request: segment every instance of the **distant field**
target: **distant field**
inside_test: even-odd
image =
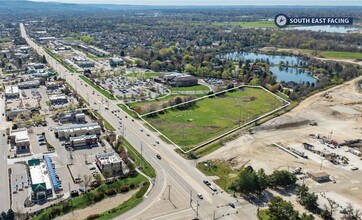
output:
[[[213,25],[222,26],[226,25],[233,26],[237,26],[253,28],[275,28],[277,27],[274,23],[273,21],[255,21],[251,22],[213,22]]]
[[[153,117],[149,117],[145,118],[148,122],[163,133],[163,134],[185,150],[188,150],[212,138],[231,130],[239,125],[256,118],[281,106],[281,101],[269,93],[259,88],[245,88],[242,90],[239,89],[233,92],[229,92],[223,95],[211,98],[206,98],[198,102],[192,107],[186,110],[168,110]]]
[[[181,87],[170,87],[171,92],[188,91],[210,91],[209,87],[202,85],[195,85],[197,86]]]
[[[351,52],[333,51],[320,51],[320,55],[324,57],[325,58],[332,58],[349,59],[358,59],[362,60],[362,53]]]
[[[0,43],[3,43],[12,41],[12,39],[10,38],[0,38]]]

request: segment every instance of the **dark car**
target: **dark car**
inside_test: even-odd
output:
[[[155,156],[159,159],[161,159],[161,156],[158,154]]]
[[[205,185],[206,183],[207,186],[211,185],[209,181],[205,180],[203,181]]]
[[[229,206],[233,208],[235,208],[235,204],[233,203],[229,203]]]

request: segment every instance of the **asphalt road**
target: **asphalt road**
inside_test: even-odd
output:
[[[132,121],[130,116],[121,109],[119,114],[122,119],[117,118],[111,111],[120,109],[115,105],[121,101],[108,101],[109,110],[106,110],[104,105],[98,104],[107,100],[93,88],[89,85],[85,86],[85,82],[79,78],[77,73],[71,73],[63,66],[46,53],[43,48],[34,43],[26,34],[23,24],[20,24],[22,36],[27,40],[28,44],[36,50],[41,55],[45,55],[48,62],[73,88],[75,88],[80,95],[90,102],[90,107],[97,110],[110,124],[116,128],[118,134],[125,134],[125,137],[140,153],[142,145],[142,153],[145,159],[153,166],[156,171],[157,176],[154,180],[154,187],[141,204],[120,216],[114,219],[133,219],[153,208],[152,207],[165,191],[167,186],[167,181],[172,182],[173,186],[180,190],[185,198],[189,199],[191,191],[195,200],[198,192],[202,194],[204,199],[200,200],[199,215],[199,219],[212,219],[214,211],[223,204],[224,208],[218,210],[219,214],[230,212],[230,207],[224,206],[231,202],[237,201],[226,193],[220,193],[213,195],[213,193],[203,182],[207,177],[196,168],[193,163],[184,159],[175,152],[173,146],[165,143],[159,139],[157,134],[153,133],[146,127],[136,120]],[[237,216],[229,215],[226,219],[239,219]],[[160,217],[156,219],[170,219],[169,214],[164,217]],[[156,154],[161,154],[162,160],[156,158]],[[241,207],[237,203],[235,208]],[[161,143],[155,144],[156,140]],[[147,132],[151,136],[146,136]],[[122,121],[122,127],[119,126]]]

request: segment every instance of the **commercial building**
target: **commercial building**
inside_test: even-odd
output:
[[[113,176],[118,175],[122,175],[123,173],[122,164],[122,160],[118,154],[114,152],[110,152],[108,153],[100,153],[96,155],[95,154],[96,159],[96,163],[98,167],[103,174],[106,173]]]
[[[74,137],[70,137],[69,139],[69,143],[72,148],[87,146],[89,146],[90,147],[98,144],[98,139],[97,135],[81,135],[83,136]]]
[[[10,134],[10,139],[12,144],[16,146],[16,152],[19,153],[28,153],[30,150],[30,142],[27,128],[22,128],[20,129],[12,130]]]
[[[18,86],[6,86],[5,89],[5,97],[8,99],[15,98],[19,98],[19,94],[20,95]]]
[[[315,173],[307,173],[314,181],[318,182],[322,182],[329,181],[330,179],[330,175],[328,173],[324,172],[319,172]]]
[[[27,81],[18,83],[18,87],[21,89],[37,88],[39,87],[40,83],[40,81],[38,80],[35,80],[31,81]]]
[[[56,90],[62,88],[63,88],[64,82],[63,80],[57,80],[59,81],[45,82],[46,89],[49,90]]]
[[[174,78],[169,81],[169,84],[174,87],[181,87],[194,86],[198,84],[198,79],[195,77],[190,75],[187,75],[183,76],[179,76]]]
[[[29,114],[30,116],[31,112],[31,111],[27,109],[12,109],[14,110],[10,110],[6,112],[6,116],[8,121],[11,121],[20,114],[25,113]]]
[[[100,135],[101,133],[101,126],[96,123],[89,123],[91,124],[76,125],[72,125],[63,127],[59,127],[55,128],[55,133],[56,137],[61,138],[68,139],[71,137],[78,137],[84,135]]]
[[[31,185],[32,192],[31,193],[32,200],[40,200],[45,199],[53,194],[51,179],[45,163],[39,159],[35,159],[28,160],[29,170],[30,171]]]
[[[63,95],[51,95],[53,96],[49,96],[49,98],[51,105],[59,105],[68,103],[68,99],[67,96]]]
[[[59,116],[59,121],[62,123],[76,123],[80,124],[81,123],[85,123],[85,114],[80,112],[71,112],[69,113],[60,113]]]

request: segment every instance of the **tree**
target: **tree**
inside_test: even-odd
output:
[[[92,177],[93,176],[84,174],[83,177],[83,185],[86,193],[87,191],[87,190],[89,186],[92,179]]]
[[[7,218],[4,219],[9,220],[14,220],[15,218],[15,214],[13,210],[11,209],[9,209],[7,213]]]
[[[328,204],[329,205],[324,205],[324,209],[321,214],[321,216],[325,219],[333,219],[332,217],[334,212],[336,211],[339,206],[335,201],[327,197],[326,197],[324,193],[321,193],[322,198],[323,197],[327,200]]]
[[[2,210],[0,217],[1,220],[5,220],[7,216],[7,214],[3,211]]]
[[[268,204],[269,212],[268,210],[270,219],[275,220],[297,220],[298,218],[299,213],[296,211],[294,209],[291,203],[284,200],[281,197],[275,196],[270,200],[269,206]]]
[[[311,214],[309,214],[303,213],[300,218],[300,220],[314,220],[315,219],[313,215]]]
[[[276,187],[278,186],[285,187],[287,186],[295,183],[297,179],[295,175],[286,170],[280,170],[282,171],[276,170],[269,176],[270,180],[269,185]]]
[[[342,220],[360,220],[362,219],[360,210],[354,210],[354,209],[351,203],[348,203],[347,207],[345,208],[345,212],[343,216],[342,215]]]

